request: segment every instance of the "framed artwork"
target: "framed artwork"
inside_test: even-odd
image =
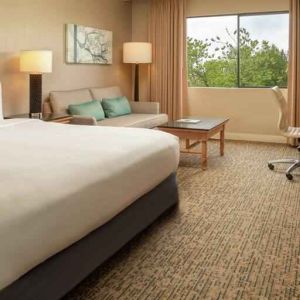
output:
[[[113,32],[84,26],[75,24],[66,24],[66,62],[76,64],[112,64],[112,33]]]

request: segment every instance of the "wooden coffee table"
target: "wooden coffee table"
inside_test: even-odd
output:
[[[158,127],[161,131],[167,132],[185,140],[185,149],[181,149],[181,153],[201,154],[201,166],[204,171],[207,167],[208,154],[207,147],[208,140],[215,135],[219,133],[220,135],[220,155],[223,156],[224,154],[225,132],[225,128],[226,124],[229,120],[228,118],[219,118],[197,117],[189,117],[185,119],[196,119],[201,121],[195,124],[185,123],[174,121],[170,121]],[[191,150],[201,142],[201,152]]]

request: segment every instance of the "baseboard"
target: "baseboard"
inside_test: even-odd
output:
[[[267,135],[257,134],[243,133],[225,132],[225,138],[228,139],[233,140],[252,141],[262,142],[279,143],[287,143],[287,139],[285,137],[277,135]]]

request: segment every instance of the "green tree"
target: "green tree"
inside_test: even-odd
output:
[[[191,38],[188,38],[187,41],[188,64],[188,78],[190,86],[208,86],[206,75],[206,71],[204,66],[205,62],[209,57],[208,50],[211,44],[203,41]]]
[[[217,36],[208,40],[203,41],[191,38],[187,39],[188,63],[188,78],[190,86],[207,87],[234,87],[238,86],[237,65],[238,50],[237,43],[237,32],[230,33],[227,29],[230,42],[224,42]],[[240,28],[240,86],[246,87],[271,86],[277,85],[282,86],[287,86],[287,75],[288,59],[286,53],[275,45],[265,41],[259,42],[258,40],[252,39],[246,29]]]

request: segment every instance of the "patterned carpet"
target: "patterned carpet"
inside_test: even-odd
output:
[[[226,147],[226,154],[224,158],[219,157],[216,142],[210,145],[209,167],[207,171],[199,170],[199,159],[195,156],[183,155],[178,172],[178,180],[180,192],[180,204],[178,209],[160,219],[143,233],[136,238],[102,267],[97,270],[68,295],[63,300],[149,299],[300,299],[300,176],[295,176],[295,182],[287,181],[284,174],[284,166],[275,171],[270,171],[266,166],[266,161],[272,159],[298,156],[297,151],[287,146],[270,144],[237,142],[227,142]]]

